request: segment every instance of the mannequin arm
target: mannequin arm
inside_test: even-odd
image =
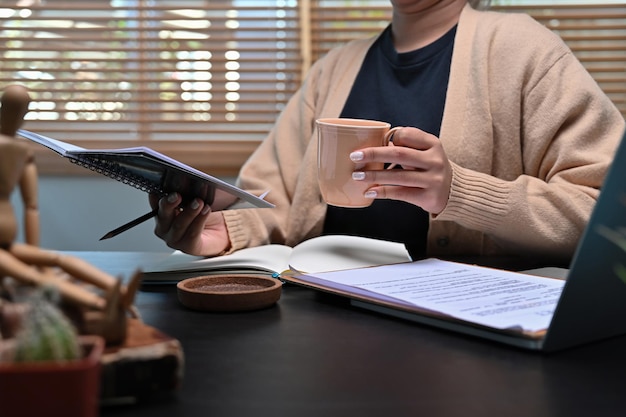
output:
[[[40,229],[38,203],[37,168],[34,159],[31,154],[24,168],[20,182],[20,190],[24,206],[24,224],[25,242],[30,245],[39,246],[40,240]]]

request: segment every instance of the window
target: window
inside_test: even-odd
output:
[[[0,87],[17,82],[28,86],[33,99],[27,119],[26,128],[91,148],[147,145],[214,175],[233,175],[270,129],[281,110],[300,84],[307,67],[332,47],[354,38],[374,35],[387,25],[391,8],[387,0],[13,0],[0,2],[0,49],[3,64],[0,68]],[[626,5],[619,3],[563,5],[555,0],[551,6],[535,6],[524,0],[494,0],[492,8],[516,12],[528,12],[542,23],[559,33],[619,108],[626,116]],[[38,167],[42,173],[85,173],[48,151],[37,150]]]
[[[12,8],[0,9],[3,66],[0,70],[0,83],[4,85],[14,82],[22,83],[31,90],[32,101],[25,128],[91,148],[147,145],[213,174],[229,173],[244,160],[269,130],[288,99],[301,83],[300,29],[298,3],[294,1],[233,0],[229,1],[189,0],[19,0]],[[37,158],[40,166],[51,168],[60,162],[42,155]],[[70,169],[63,160],[60,170]]]

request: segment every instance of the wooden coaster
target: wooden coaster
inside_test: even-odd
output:
[[[276,279],[260,275],[236,274],[222,274],[190,278],[180,281],[177,285],[178,300],[185,306],[192,309],[206,311],[223,312],[246,311],[259,309],[271,306],[277,302],[281,295],[282,283]]]

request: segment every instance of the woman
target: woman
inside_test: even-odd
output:
[[[624,119],[558,36],[525,15],[479,11],[477,1],[457,0],[393,0],[392,24],[376,38],[355,41],[331,51],[314,65],[300,90],[292,97],[270,134],[241,169],[237,185],[256,194],[271,189],[268,198],[277,208],[215,211],[197,199],[182,211],[176,210],[182,199],[176,193],[158,201],[151,196],[151,204],[159,209],[155,233],[174,249],[210,256],[271,242],[293,244],[323,233],[356,234],[404,242],[414,258],[429,256],[519,254],[540,255],[559,262],[569,261],[594,206],[605,174],[624,128]],[[352,154],[352,159],[400,164],[402,169],[360,173],[354,177],[372,184],[366,195],[376,200],[368,209],[341,209],[325,205],[320,196],[316,176],[316,140],[314,122],[317,118],[341,116],[383,120],[404,128],[394,133],[394,147],[368,148]]]

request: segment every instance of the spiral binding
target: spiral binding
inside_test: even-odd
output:
[[[81,156],[81,159],[69,158],[72,163],[76,164],[125,184],[127,184],[142,191],[151,193],[164,194],[164,190],[159,185],[149,181],[139,176],[134,174],[116,163],[95,157]]]

